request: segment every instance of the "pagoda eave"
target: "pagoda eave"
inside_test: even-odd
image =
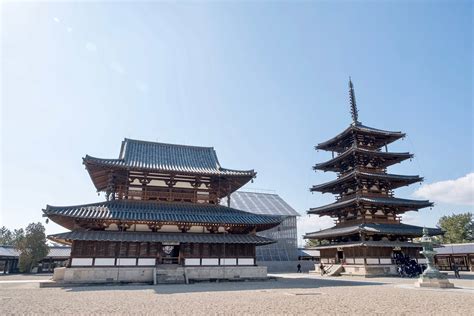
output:
[[[327,229],[315,232],[308,233],[303,237],[306,239],[322,239],[343,236],[358,235],[363,233],[367,236],[374,235],[386,235],[412,237],[421,237],[423,234],[423,227],[398,223],[389,224],[387,223],[365,223],[361,224],[341,227],[337,226]],[[429,236],[434,236],[444,234],[439,228],[428,228]]]
[[[324,183],[318,185],[314,185],[310,190],[312,192],[331,193],[336,194],[340,193],[352,185],[353,185],[359,180],[368,181],[373,180],[384,183],[388,184],[393,189],[419,182],[423,182],[423,178],[416,175],[410,176],[370,172],[366,172],[357,170],[355,170],[334,180]]]
[[[405,248],[422,248],[422,245],[420,243],[410,242],[383,241],[382,241],[355,241],[351,242],[347,242],[335,243],[324,245],[317,246],[312,249],[318,250],[338,248],[366,247],[383,248],[398,248],[396,247]]]
[[[314,165],[313,168],[315,170],[330,171],[344,171],[345,168],[343,166],[347,164],[348,159],[354,159],[358,157],[363,158],[369,162],[372,161],[378,162],[376,167],[385,168],[391,165],[398,163],[407,159],[413,158],[413,154],[406,152],[394,153],[396,152],[390,152],[374,151],[362,148],[352,147],[336,157],[325,162]]]
[[[328,215],[335,215],[337,211],[352,211],[358,209],[372,209],[376,210],[382,208],[388,209],[390,211],[398,213],[402,213],[408,211],[413,211],[427,207],[431,207],[435,204],[427,200],[412,200],[387,197],[363,197],[356,197],[347,199],[319,207],[310,209],[306,214],[316,214],[321,216]]]
[[[321,150],[339,152],[343,152],[346,148],[343,144],[347,144],[351,138],[359,136],[362,137],[370,137],[375,141],[374,146],[378,148],[391,143],[401,138],[405,137],[405,133],[399,132],[390,131],[386,131],[365,126],[359,123],[360,124],[352,124],[342,132],[331,139],[324,142],[318,144],[315,148],[317,150]]]

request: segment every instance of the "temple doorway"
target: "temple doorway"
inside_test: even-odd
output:
[[[165,243],[162,247],[162,254],[161,263],[164,264],[178,264],[179,262],[179,256],[180,246],[178,245],[165,245]]]
[[[344,258],[344,254],[343,250],[338,250],[336,256],[336,262],[339,263],[343,262]]]

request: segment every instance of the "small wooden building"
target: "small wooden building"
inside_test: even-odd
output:
[[[211,267],[228,266],[249,268],[256,265],[255,247],[275,242],[269,238],[259,237],[256,233],[279,225],[283,218],[279,216],[253,214],[219,204],[221,199],[226,196],[229,202],[232,193],[255,177],[256,173],[252,170],[243,171],[222,168],[213,148],[170,144],[124,139],[118,159],[105,159],[86,156],[83,161],[98,192],[104,192],[106,197],[104,202],[71,206],[46,206],[43,215],[71,231],[49,236],[50,240],[72,245],[69,269],[75,268],[85,275],[81,280],[100,277],[104,280],[114,278],[107,274],[107,267],[128,267],[129,275],[148,267],[163,268],[165,264],[168,271],[182,267]],[[139,276],[123,280],[126,274],[122,274],[122,281],[136,281]],[[235,268],[233,274],[237,276],[242,269]],[[140,269],[130,270],[135,267]]]
[[[465,243],[461,244],[445,244],[438,248],[433,249],[437,252],[435,258],[435,262],[440,270],[453,270],[453,265],[455,262],[461,271],[474,271],[474,243]]]
[[[0,245],[0,273],[5,274],[18,272],[18,270],[19,252],[12,246],[8,245]]]

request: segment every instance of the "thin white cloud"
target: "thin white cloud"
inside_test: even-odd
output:
[[[416,212],[408,212],[410,213],[405,213],[401,215],[402,219],[402,223],[412,225],[420,226],[424,226],[422,222],[420,213]]]
[[[88,51],[93,52],[97,51],[97,48],[95,44],[91,42],[87,42],[85,46],[85,47]]]
[[[66,31],[67,29],[67,32],[71,33],[69,32],[72,32],[73,29],[71,28],[73,27],[67,27]]]
[[[429,199],[433,201],[458,205],[474,205],[474,173],[470,173],[462,177],[454,180],[442,181],[424,185],[414,192],[414,196],[421,198]]]
[[[123,74],[125,73],[125,69],[124,68],[120,63],[116,62],[112,62],[109,64],[109,68],[113,71],[119,74]]]
[[[316,215],[307,216],[307,215],[303,215],[297,219],[298,243],[299,246],[304,246],[305,240],[301,237],[307,233],[317,231],[328,228],[334,226],[334,220],[328,216],[320,217]]]
[[[140,81],[137,81],[136,84],[137,89],[142,92],[145,93],[148,91],[148,85],[144,82]]]
[[[58,17],[54,17],[53,19],[56,23],[60,23],[60,19]]]

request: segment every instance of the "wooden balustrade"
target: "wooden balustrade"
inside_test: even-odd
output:
[[[117,199],[129,199],[150,200],[173,201],[193,202],[194,203],[202,202],[217,203],[217,195],[213,193],[200,193],[197,191],[181,192],[177,192],[172,189],[168,191],[158,190],[150,190],[146,188],[138,189],[131,188],[124,186],[116,186],[115,197]]]

